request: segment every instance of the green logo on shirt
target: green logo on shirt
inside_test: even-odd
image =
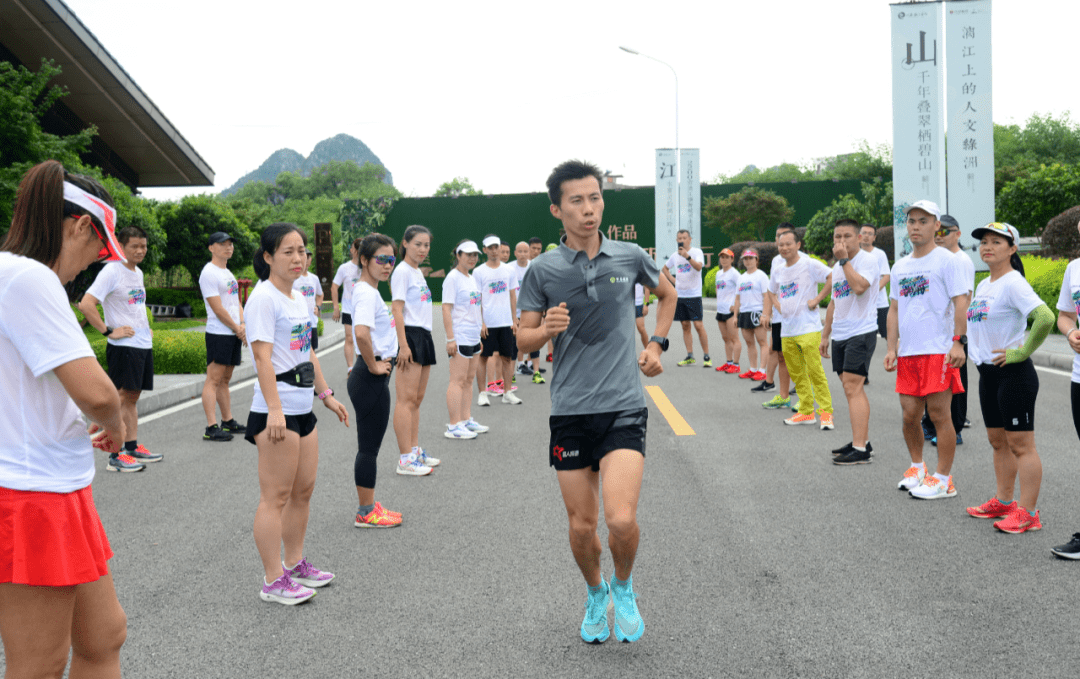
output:
[[[609,278],[611,284],[620,283],[629,283],[629,277],[617,277],[613,276]]]

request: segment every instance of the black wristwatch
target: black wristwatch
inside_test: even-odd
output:
[[[842,267],[846,265],[850,260],[850,258],[842,258],[838,260],[837,259],[837,264]]]
[[[114,330],[115,329],[107,326],[105,330],[102,334],[107,337],[111,335],[111,334]]]
[[[663,352],[667,352],[669,345],[669,341],[666,337],[652,336],[649,340],[650,343],[654,342],[658,344]]]
[[[967,335],[958,335],[953,337],[953,342],[958,342],[965,346],[968,344],[968,340]]]

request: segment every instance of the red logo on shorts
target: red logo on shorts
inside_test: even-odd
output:
[[[563,459],[562,453],[566,450],[560,446],[553,446],[553,454],[560,463]]]

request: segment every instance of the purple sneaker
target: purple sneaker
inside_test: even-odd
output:
[[[289,569],[282,563],[285,574],[289,576],[295,582],[306,587],[313,588],[318,588],[329,584],[335,577],[333,573],[321,571],[317,569],[304,559],[302,559],[294,568]]]
[[[269,585],[264,584],[260,593],[260,598],[265,601],[278,603],[286,605],[294,605],[305,602],[316,595],[316,591],[303,586],[292,580],[286,571],[282,576]]]

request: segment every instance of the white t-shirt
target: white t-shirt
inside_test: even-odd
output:
[[[343,313],[349,313],[348,310],[352,308],[352,294],[354,286],[360,279],[360,266],[349,260],[340,265],[335,274],[333,283],[339,286],[340,292],[339,299],[340,307]]]
[[[19,490],[69,493],[87,487],[94,477],[94,454],[81,414],[53,370],[78,358],[94,358],[94,352],[76,321],[64,289],[55,273],[38,261],[0,251],[0,397],[3,401],[0,416],[0,487]]]
[[[644,287],[640,284],[635,283],[635,306],[644,306]]]
[[[510,263],[513,268],[518,280],[518,284],[515,290],[516,295],[520,297],[520,292],[521,284],[524,278],[525,272],[527,271],[529,262],[523,267],[518,264],[516,259]],[[516,316],[520,319],[521,313],[520,306],[516,310]]]
[[[808,307],[808,302],[818,295],[818,284],[826,282],[831,272],[828,266],[817,260],[806,257],[799,257],[794,265],[783,264],[773,269],[768,290],[779,299],[782,320],[781,337],[794,337],[814,332],[819,332],[822,328],[820,313],[816,307],[812,309]]]
[[[898,356],[929,355],[943,355],[949,351],[955,331],[954,316],[950,311],[952,297],[967,294],[967,285],[956,257],[945,248],[935,247],[928,254],[918,258],[908,255],[898,260],[891,270],[890,298],[898,301],[899,339]]]
[[[316,307],[316,298],[324,294],[319,278],[314,272],[307,272],[296,280],[293,285],[293,290],[298,291],[304,298],[305,302],[309,309],[313,325],[313,329],[317,329],[319,317],[319,312]]]
[[[873,255],[860,249],[850,263],[857,273],[869,282],[870,287],[860,295],[856,295],[850,286],[843,268],[837,264],[832,268],[832,299],[834,304],[832,326],[832,340],[843,341],[859,335],[877,332],[877,287],[880,276],[880,264]]]
[[[881,248],[873,247],[871,251],[865,253],[872,256],[879,266],[879,284],[882,277],[890,274],[890,268],[887,255]],[[890,306],[888,290],[888,285],[879,288],[876,299],[876,308],[887,308]]]
[[[1065,271],[1057,305],[1057,310],[1073,312],[1080,316],[1080,259],[1071,261]],[[1080,384],[1080,353],[1074,356],[1073,366],[1072,381]]]
[[[210,261],[203,268],[199,278],[199,284],[204,301],[209,298],[215,296],[219,297],[224,310],[232,319],[235,324],[240,322],[240,312],[239,287],[235,276],[226,268],[219,268]],[[221,335],[235,335],[235,333],[219,319],[210,306],[206,303],[207,318],[206,333]]]
[[[352,301],[353,306],[351,315],[355,326],[360,324],[369,328],[374,355],[384,360],[397,356],[399,348],[395,321],[389,307],[384,301],[377,289],[361,280],[353,289]],[[355,335],[355,327],[352,342],[358,358],[361,354]]]
[[[497,268],[492,268],[485,263],[474,268],[473,276],[482,295],[482,302],[483,320],[488,328],[511,327],[513,323],[509,293],[518,289],[518,283],[514,269],[509,265],[501,262]]]
[[[763,296],[769,285],[769,278],[760,268],[752,273],[743,273],[739,276],[737,286],[737,294],[740,304],[739,309],[740,313],[747,312],[761,312],[763,308]]]
[[[702,297],[702,271],[694,269],[689,260],[704,264],[704,256],[702,250],[691,246],[689,252],[689,258],[684,257],[676,252],[670,256],[665,265],[671,273],[675,274],[677,296],[683,298]]]
[[[406,262],[400,262],[391,276],[390,282],[392,301],[404,301],[404,323],[406,327],[417,327],[432,331],[433,306],[431,289],[427,286],[423,273]]]
[[[100,272],[86,293],[101,301],[106,326],[114,328],[130,325],[135,331],[135,336],[115,339],[109,336],[108,343],[117,346],[124,346],[142,349],[152,349],[152,332],[150,328],[145,305],[146,296],[143,272],[137,266],[133,272],[120,262],[108,262]]]
[[[739,272],[735,267],[732,267],[725,272],[723,269],[718,270],[715,279],[715,285],[717,305],[717,312],[723,314],[730,313],[733,305],[741,276]]]
[[[252,344],[257,341],[273,343],[271,362],[275,374],[282,373],[310,360],[310,352],[312,325],[310,310],[303,296],[293,290],[288,297],[267,280],[250,294],[245,310],[245,319],[248,345],[254,357]],[[314,393],[312,388],[304,388],[276,382],[283,413],[287,415],[301,415],[311,412]],[[251,412],[268,413],[268,408],[260,383],[256,379]]]
[[[987,278],[980,282],[967,311],[968,327],[967,331],[969,357],[976,365],[993,362],[995,350],[1020,348],[1024,343],[1026,330],[1026,319],[1034,309],[1044,303],[1019,271],[1012,270],[994,282]]]
[[[482,317],[481,304],[481,296],[474,276],[466,274],[455,268],[445,278],[442,290],[442,303],[453,305],[451,317],[453,336],[459,346],[473,346],[480,343]]]

